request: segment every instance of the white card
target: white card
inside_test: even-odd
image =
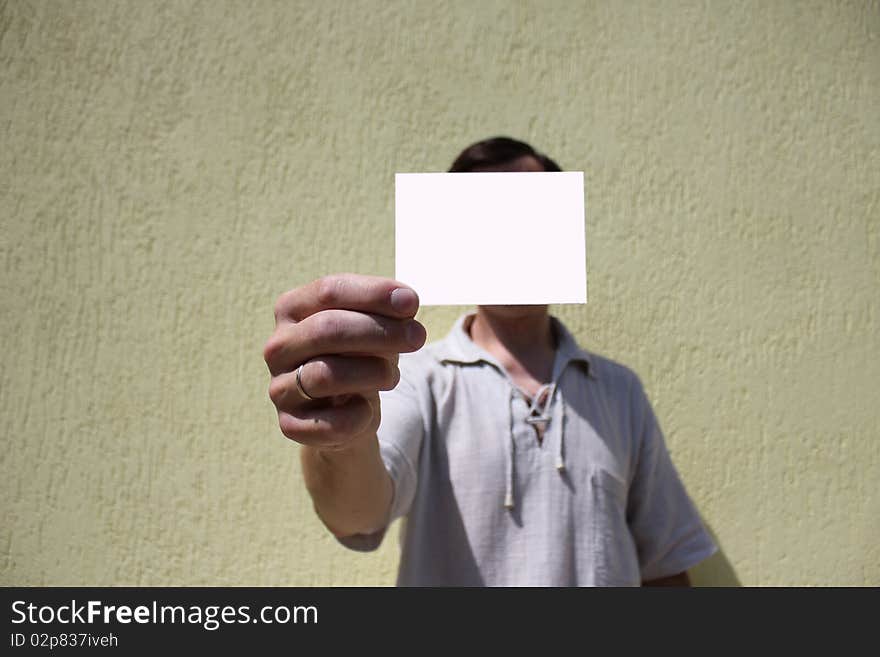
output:
[[[422,305],[491,305],[587,303],[583,172],[488,172],[484,173],[399,173],[395,175],[396,216],[395,223],[396,279],[416,289]]]

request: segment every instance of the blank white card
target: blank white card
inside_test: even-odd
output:
[[[395,278],[417,290],[422,305],[501,305],[567,303],[587,303],[583,172],[489,172],[485,173],[397,173],[395,179]]]

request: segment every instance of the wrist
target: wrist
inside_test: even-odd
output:
[[[325,463],[336,465],[361,461],[366,458],[372,458],[379,453],[377,436],[374,432],[355,437],[343,444],[324,447],[318,446],[312,446],[307,448],[313,452],[316,458]]]

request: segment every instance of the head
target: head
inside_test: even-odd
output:
[[[562,170],[558,164],[547,156],[537,151],[527,143],[507,137],[499,136],[474,143],[463,150],[454,161],[449,171],[453,173],[462,172],[557,172]],[[480,306],[478,310],[493,317],[508,320],[523,319],[547,314],[549,308],[545,305],[507,305],[505,306]]]
[[[496,172],[539,171],[557,172],[561,170],[558,164],[545,155],[537,151],[527,143],[503,136],[487,139],[470,145],[461,152],[451,166],[449,172]]]

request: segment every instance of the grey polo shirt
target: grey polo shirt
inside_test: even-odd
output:
[[[629,585],[685,571],[712,554],[716,550],[670,459],[661,430],[637,376],[624,366],[581,349],[559,320],[553,319],[558,347],[544,412],[545,432],[541,442],[528,420],[531,406],[494,357],[470,340],[468,330],[473,314],[460,318],[446,338],[400,358],[401,381],[394,390],[381,394],[382,421],[378,433],[383,461],[395,485],[390,520],[403,517],[398,585],[531,586]],[[376,549],[385,533],[384,529],[372,535],[339,539],[349,548],[363,550]]]

